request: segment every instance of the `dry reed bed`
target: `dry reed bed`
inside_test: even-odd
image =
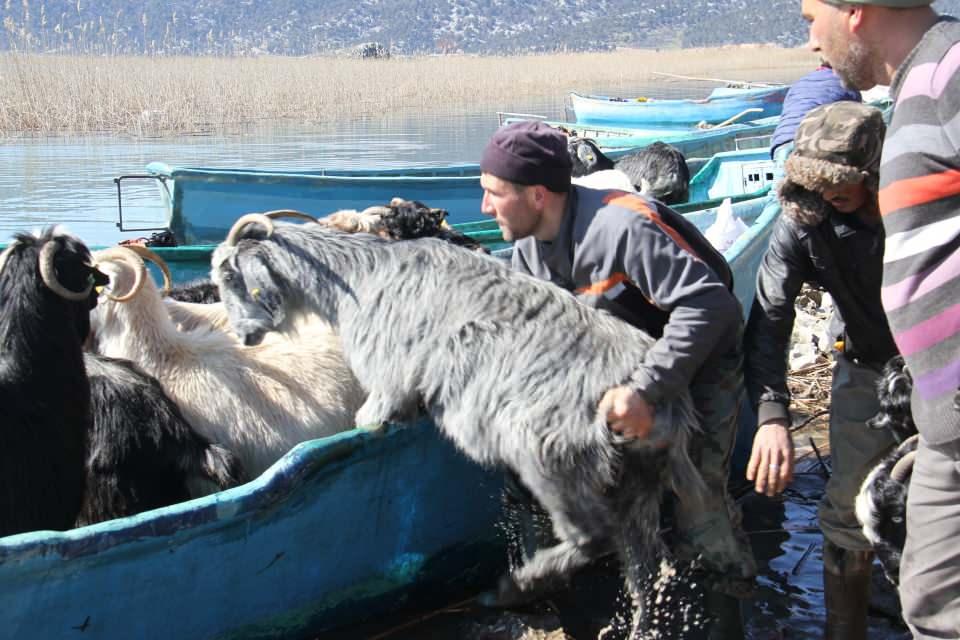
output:
[[[665,82],[652,71],[743,80],[792,80],[812,68],[817,59],[809,51],[764,46],[745,46],[724,48],[657,51],[643,50],[508,57],[440,56],[367,60],[328,57],[308,58],[72,57],[0,53],[0,133],[119,131],[134,133],[207,129],[264,119],[293,119],[316,122],[381,113],[388,110],[415,109],[425,110],[488,107],[510,110],[520,97],[562,95],[572,90],[617,93],[650,81]]]

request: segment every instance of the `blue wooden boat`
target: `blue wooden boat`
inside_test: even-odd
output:
[[[702,122],[717,124],[748,111],[747,120],[779,115],[788,86],[738,90],[732,93],[728,90],[721,94],[713,94],[702,100],[688,99],[661,99],[645,98],[629,99],[609,96],[570,94],[571,105],[578,123],[611,125],[625,127],[634,127],[652,124],[681,124],[692,125]],[[760,110],[750,112],[751,108]]]
[[[572,136],[592,139],[606,152],[622,149],[634,149],[644,147],[656,141],[666,142],[676,147],[688,158],[710,156],[719,152],[750,148],[769,147],[770,139],[779,119],[779,115],[742,122],[736,122],[723,126],[700,127],[688,125],[650,126],[635,126],[631,127],[550,120],[545,118],[535,118],[552,126],[562,129]],[[501,113],[503,125],[532,118]]]
[[[454,450],[429,423],[423,421],[374,434],[360,429],[299,445],[257,479],[234,489],[154,511],[65,532],[36,531],[0,539],[0,610],[6,635],[11,638],[168,639],[221,639],[313,638],[327,629],[360,623],[399,610],[432,606],[488,587],[505,566],[504,544],[499,534],[501,475],[483,470]],[[735,213],[749,225],[748,231],[724,254],[734,271],[737,298],[749,310],[755,275],[779,210],[776,200],[759,196],[734,205]],[[179,280],[208,272],[211,247],[156,248]],[[716,219],[716,207],[684,214],[702,229]],[[755,422],[744,415],[739,446],[742,466]]]
[[[157,182],[167,226],[173,233],[179,245],[214,244],[223,239],[234,220],[244,213],[280,209],[296,209],[319,217],[340,209],[349,209],[387,202],[395,196],[418,200],[448,211],[451,225],[484,219],[480,209],[482,194],[479,164],[468,164],[431,168],[328,170],[298,172],[172,167],[164,163],[155,162],[147,165],[147,176],[121,176],[115,179],[119,195],[124,180],[148,178]],[[736,129],[673,142],[687,157],[712,156],[719,150],[733,149],[738,143]],[[635,147],[611,150],[607,155],[614,159],[633,152]],[[119,227],[125,231],[121,196]],[[737,162],[736,157],[730,156],[724,162]]]

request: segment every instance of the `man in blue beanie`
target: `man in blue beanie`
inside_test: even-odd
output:
[[[960,282],[960,24],[955,18],[939,15],[931,8],[932,0],[802,0],[802,12],[810,27],[809,46],[827,59],[848,86],[863,89],[889,84],[895,105],[881,156],[879,202],[885,233],[881,297],[891,332],[913,378],[912,412],[920,437],[907,502],[907,536],[900,568],[900,592],[904,618],[916,638],[960,638],[960,472],[960,308],[957,304]]]
[[[587,305],[605,309],[658,339],[633,377],[634,383],[609,390],[598,406],[612,430],[627,438],[646,438],[652,425],[653,406],[689,388],[702,421],[703,434],[694,445],[693,456],[711,493],[706,507],[695,511],[677,501],[673,548],[682,559],[696,562],[708,588],[705,603],[712,625],[704,632],[708,638],[743,638],[739,599],[751,593],[756,569],[751,549],[740,526],[740,511],[726,491],[729,469],[743,387],[741,340],[743,324],[740,305],[732,293],[732,274],[726,261],[691,223],[665,205],[637,194],[571,185],[571,165],[565,135],[543,123],[526,121],[507,126],[494,133],[481,158],[482,211],[496,219],[505,239],[514,241],[513,268],[566,288]]]

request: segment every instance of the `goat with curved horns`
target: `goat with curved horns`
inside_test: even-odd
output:
[[[66,530],[73,526],[81,510],[84,493],[86,442],[91,426],[90,387],[85,368],[82,345],[90,329],[89,311],[96,303],[95,286],[107,283],[106,277],[92,265],[88,249],[80,240],[55,228],[38,235],[18,234],[0,256],[0,343],[0,401],[3,407],[0,453],[0,536],[40,529]]]
[[[170,319],[160,295],[141,258],[124,246],[97,252],[96,257],[101,269],[110,274],[112,286],[94,314],[94,347],[104,355],[129,359],[160,381],[164,389],[179,406],[188,422],[204,437],[233,451],[251,476],[258,475],[298,443],[354,428],[353,416],[363,400],[363,392],[344,361],[338,337],[325,326],[315,323],[302,327],[297,340],[279,340],[248,350],[224,332],[205,328],[181,333]]]
[[[356,416],[359,425],[377,425],[414,414],[422,403],[439,428],[470,457],[483,464],[505,465],[516,473],[550,515],[559,544],[539,551],[521,568],[502,579],[497,594],[487,600],[501,604],[518,603],[573,570],[610,551],[618,551],[632,595],[639,597],[651,559],[663,549],[658,537],[660,492],[669,487],[685,499],[698,500],[704,485],[687,452],[689,439],[698,427],[690,397],[685,393],[658,406],[650,439],[623,443],[612,433],[597,407],[605,391],[629,383],[654,341],[650,336],[611,315],[586,307],[556,286],[510,270],[495,259],[432,239],[391,242],[366,234],[349,235],[318,225],[288,225],[255,215],[241,217],[213,255],[212,279],[218,284],[235,331],[250,345],[259,343],[268,331],[287,331],[303,313],[316,313],[338,327],[349,364],[370,395]]]

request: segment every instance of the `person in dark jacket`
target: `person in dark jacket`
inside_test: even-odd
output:
[[[514,241],[513,268],[564,287],[586,305],[605,309],[658,339],[629,381],[608,391],[598,407],[611,429],[626,438],[645,438],[650,431],[654,405],[689,388],[704,428],[691,453],[710,491],[705,508],[694,510],[688,502],[677,501],[672,546],[681,559],[697,563],[708,586],[706,606],[711,622],[708,638],[743,638],[739,599],[751,594],[756,567],[749,543],[740,525],[740,510],[725,489],[741,400],[744,396],[742,372],[742,310],[733,292],[731,267],[690,221],[661,203],[638,194],[571,185],[571,163],[563,134],[541,122],[521,122],[499,129],[486,146],[481,161],[482,211],[496,219],[506,240]]]
[[[821,105],[844,100],[862,102],[862,96],[858,90],[844,87],[840,78],[835,73],[828,63],[822,62],[818,68],[792,83],[785,97],[782,110],[778,122],[771,139],[771,157],[782,164],[792,146],[797,128],[806,115],[814,108]]]
[[[805,282],[824,288],[834,299],[836,313],[831,326],[838,345],[831,395],[830,432],[832,474],[817,513],[825,539],[823,551],[827,638],[854,640],[865,638],[872,559],[871,546],[864,537],[854,513],[854,499],[866,474],[893,445],[892,435],[885,430],[870,429],[865,422],[880,410],[875,387],[884,363],[897,353],[881,302],[884,237],[877,196],[879,164],[885,127],[880,110],[856,102],[838,102],[814,108],[798,127],[794,149],[785,165],[785,178],[778,191],[783,213],[777,222],[757,277],[757,290],[745,333],[745,374],[749,396],[757,408],[759,426],[747,472],[758,492],[774,495],[782,491],[792,476],[793,458],[788,407],[790,398],[786,383],[788,349],[795,317],[794,302]]]

